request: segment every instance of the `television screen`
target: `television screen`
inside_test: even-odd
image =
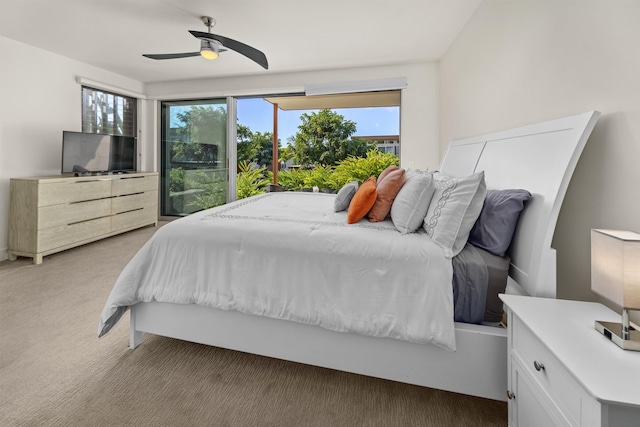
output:
[[[62,173],[96,173],[128,171],[136,171],[136,139],[131,137],[64,131],[63,135],[62,156]]]
[[[131,171],[136,170],[136,149],[135,138],[122,136],[111,136],[111,149],[109,167],[109,171]]]

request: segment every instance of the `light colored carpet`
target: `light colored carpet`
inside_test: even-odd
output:
[[[149,227],[46,257],[42,265],[34,266],[29,259],[0,262],[0,426],[408,426],[507,426],[507,403],[482,399],[258,356],[155,336],[146,336],[141,346],[133,352],[128,349],[128,317],[123,318],[111,332],[101,339],[97,338],[98,316],[120,271],[137,250],[157,229]]]

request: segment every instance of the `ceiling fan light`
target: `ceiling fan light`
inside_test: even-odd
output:
[[[219,54],[219,47],[216,43],[211,43],[205,40],[201,40],[201,46],[200,55],[208,60],[214,60],[218,58]]]
[[[210,49],[202,49],[200,52],[201,56],[208,60],[213,60],[217,59],[219,55],[214,51]]]

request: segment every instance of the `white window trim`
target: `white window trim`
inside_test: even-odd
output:
[[[305,93],[307,96],[336,94],[347,93],[368,92],[394,90],[398,90],[405,89],[408,85],[406,76],[405,77],[391,78],[373,80],[357,81],[333,82],[305,84]]]

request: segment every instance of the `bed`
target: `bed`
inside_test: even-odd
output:
[[[122,272],[100,317],[99,336],[107,332],[128,309],[130,313],[130,348],[140,346],[144,332],[308,364],[498,400],[506,400],[507,368],[507,341],[505,328],[454,321],[452,257],[422,233],[400,234],[389,220],[372,223],[365,220],[347,226],[345,213],[331,211],[335,195],[284,192],[266,194],[191,215],[162,227]],[[555,253],[551,243],[560,207],[576,164],[599,115],[596,111],[450,143],[439,170],[448,177],[461,178],[482,174],[485,187],[492,190],[525,189],[532,195],[519,219],[508,254],[510,260],[507,292],[555,298]],[[228,242],[226,247],[210,249],[210,237]]]

